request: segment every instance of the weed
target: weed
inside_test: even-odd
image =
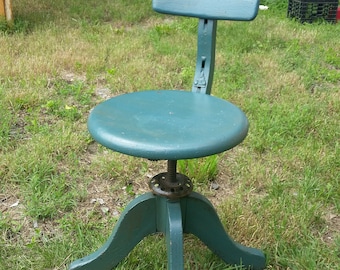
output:
[[[199,184],[203,184],[208,186],[211,181],[215,180],[216,177],[218,173],[218,165],[219,157],[218,155],[215,155],[200,159],[184,160],[180,160],[178,163],[178,171],[186,175],[193,180],[194,183]]]

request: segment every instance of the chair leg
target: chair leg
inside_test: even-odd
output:
[[[192,233],[202,240],[212,251],[229,264],[243,265],[258,270],[265,268],[265,256],[260,250],[243,246],[233,241],[225,231],[211,203],[203,196],[197,193],[193,192],[188,196],[174,201],[161,196],[156,196],[150,193],[139,196],[130,203],[123,212],[107,242],[95,252],[81,259],[75,261],[70,265],[69,270],[91,270],[95,269],[110,270],[119,264],[138,243],[145,237],[153,233],[162,232],[165,234],[167,244],[168,262],[168,270],[184,270],[183,243],[183,233]]]
[[[265,269],[266,260],[265,256],[260,250],[244,246],[232,240],[225,231],[216,212],[210,202],[203,196],[197,193],[193,192],[186,198],[185,214],[184,227],[184,233],[191,233],[197,236],[212,251],[228,264],[242,265],[255,270]]]
[[[156,198],[151,192],[138,197],[128,204],[128,205],[121,215],[111,235],[105,244],[95,252],[81,259],[75,261],[70,265],[69,270],[91,270],[95,269],[106,270],[110,270],[123,260],[134,247],[146,236],[156,232]]]
[[[167,247],[168,267],[169,270],[184,270],[183,240],[183,236],[182,215],[181,205],[179,201],[171,201],[164,197],[158,196],[158,211],[157,215],[158,221],[158,231],[164,233],[166,238]]]

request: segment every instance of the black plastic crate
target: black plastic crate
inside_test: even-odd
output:
[[[291,18],[295,18],[302,23],[306,22],[310,23],[316,21],[322,20],[333,23],[336,23],[336,16],[338,5],[338,0],[317,0],[289,0],[287,16]]]

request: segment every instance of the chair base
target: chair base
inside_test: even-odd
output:
[[[165,234],[167,246],[168,264],[168,270],[180,270],[184,269],[183,245],[183,233],[191,233],[199,238],[212,251],[228,264],[235,265],[239,265],[256,270],[265,268],[266,261],[265,256],[260,250],[244,246],[232,240],[225,231],[211,203],[203,196],[197,193],[193,192],[189,195],[179,199],[173,200],[151,193],[147,193],[138,197],[128,204],[117,223],[111,235],[105,244],[95,252],[81,259],[75,261],[70,265],[69,270],[91,270],[95,269],[110,270],[119,264],[128,254],[142,239],[148,235],[160,232]]]

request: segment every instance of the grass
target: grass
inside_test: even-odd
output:
[[[134,197],[149,190],[147,184],[150,177],[164,170],[164,162],[152,162],[114,153],[94,143],[86,129],[87,116],[91,108],[107,97],[143,89],[190,89],[195,66],[196,20],[156,15],[151,9],[150,1],[26,1],[13,1],[14,25],[10,28],[0,21],[0,211],[0,269],[66,269],[70,262],[94,251],[106,240],[125,205]],[[179,169],[193,178],[195,189],[207,196],[214,204],[229,234],[236,240],[244,244],[262,249],[267,255],[268,269],[337,269],[340,264],[340,147],[339,143],[340,95],[340,25],[322,23],[304,24],[286,19],[286,1],[267,1],[270,9],[259,13],[258,17],[250,23],[230,22],[219,22],[215,74],[213,94],[231,101],[241,107],[248,116],[250,124],[249,135],[242,144],[224,154],[196,161],[180,161]],[[117,269],[164,269],[166,265],[164,240],[162,236],[150,236],[140,243]],[[193,236],[185,236],[185,269],[238,269],[226,265]],[[219,188],[211,188],[212,180]]]

